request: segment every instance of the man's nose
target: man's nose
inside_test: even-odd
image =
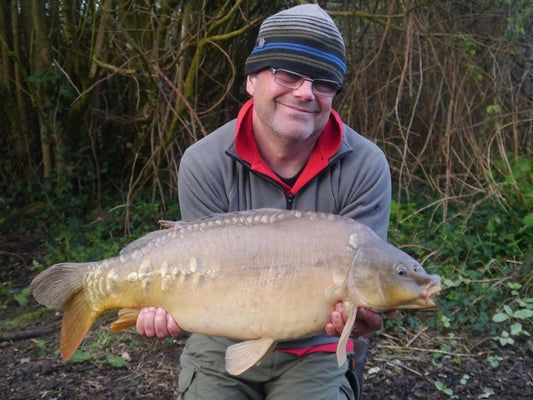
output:
[[[306,80],[305,79],[299,88],[294,90],[294,93],[296,96],[308,99],[311,99],[315,97],[315,95],[312,88],[313,83],[310,81]]]

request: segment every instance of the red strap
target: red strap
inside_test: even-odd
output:
[[[276,348],[275,351],[284,352],[294,354],[298,356],[302,356],[313,353],[318,352],[327,352],[334,353],[337,351],[338,343],[329,343],[325,344],[302,348],[280,349]],[[354,348],[353,340],[349,339],[347,343],[346,348],[347,352],[353,352]]]

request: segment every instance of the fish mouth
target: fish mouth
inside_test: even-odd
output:
[[[435,284],[431,285],[423,292],[421,297],[424,301],[426,307],[434,307],[437,305],[436,304],[433,298],[434,295],[441,291],[441,287],[440,282]]]

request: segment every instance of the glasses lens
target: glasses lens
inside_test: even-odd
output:
[[[290,88],[297,89],[301,84],[303,80],[303,76],[292,72],[278,69],[275,74],[275,78],[276,82],[285,87]]]
[[[313,83],[313,90],[316,94],[320,95],[329,96],[334,96],[337,92],[339,89],[339,85],[335,82],[324,80],[314,80]]]

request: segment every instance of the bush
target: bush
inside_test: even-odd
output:
[[[406,204],[394,203],[392,209],[392,220],[398,222],[391,230],[391,242],[405,246],[407,251],[420,259],[429,271],[440,275],[443,280],[443,289],[438,298],[438,312],[427,324],[445,331],[465,331],[481,335],[491,335],[502,345],[515,343],[511,336],[529,335],[532,331],[533,301],[531,297],[531,284],[533,273],[528,256],[533,257],[533,225],[531,221],[533,209],[533,159],[519,158],[511,164],[512,173],[508,176],[494,175],[494,180],[499,182],[500,187],[505,196],[498,201],[492,196],[481,194],[468,204],[457,201],[447,203],[447,215],[438,212],[443,200],[432,201],[421,195],[411,197],[411,202]],[[416,326],[421,321],[411,317],[400,323]],[[417,244],[410,247],[408,243]]]

